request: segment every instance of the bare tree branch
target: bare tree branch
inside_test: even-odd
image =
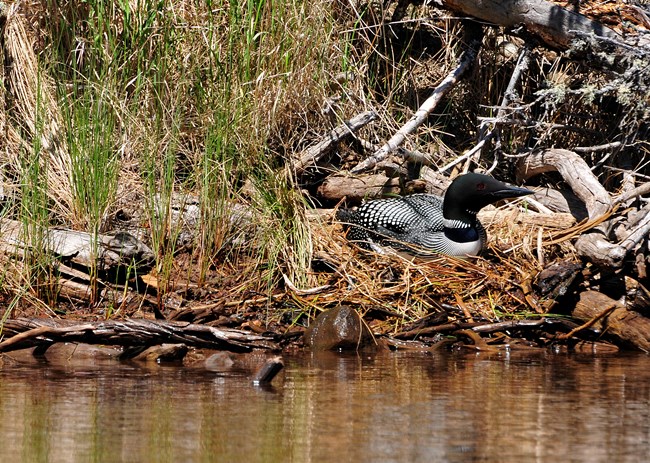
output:
[[[482,27],[474,22],[464,22],[466,41],[466,48],[461,57],[459,65],[443,79],[430,96],[420,107],[414,115],[390,140],[371,156],[360,163],[351,170],[352,173],[358,173],[372,168],[400,146],[409,134],[413,133],[425,120],[442,99],[459,81],[475,61],[480,48],[483,35]]]

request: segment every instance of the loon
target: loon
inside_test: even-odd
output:
[[[366,249],[382,252],[381,245],[388,245],[397,250],[422,257],[440,254],[462,257],[478,255],[486,246],[487,234],[477,217],[478,211],[487,205],[506,198],[512,198],[532,194],[530,190],[507,185],[491,177],[481,174],[470,173],[457,177],[445,192],[444,198],[429,194],[415,194],[398,198],[373,200],[365,203],[355,210],[340,209],[337,213],[337,219],[342,222],[347,231],[347,238]]]

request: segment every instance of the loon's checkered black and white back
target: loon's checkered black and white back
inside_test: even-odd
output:
[[[425,256],[440,253],[450,255],[466,255],[465,249],[461,249],[458,245],[447,238],[444,232],[445,222],[443,215],[443,198],[429,194],[416,194],[398,198],[374,200],[363,204],[356,211],[340,210],[337,217],[348,227],[348,239],[367,249],[373,249],[372,244],[386,245],[418,255]],[[478,231],[477,251],[483,248],[487,240],[486,232],[477,220],[475,226]],[[471,224],[460,221],[453,221],[450,225],[458,229],[470,229]]]

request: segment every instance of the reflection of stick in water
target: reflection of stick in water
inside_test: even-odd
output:
[[[274,377],[281,371],[284,366],[281,356],[276,356],[268,359],[265,363],[256,373],[253,377],[253,384],[257,386],[270,384]]]

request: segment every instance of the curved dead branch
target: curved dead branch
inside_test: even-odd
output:
[[[517,168],[517,177],[522,180],[547,172],[556,171],[560,173],[564,181],[571,187],[574,192],[585,204],[590,220],[585,224],[576,225],[575,233],[568,233],[564,239],[580,235],[575,244],[576,249],[580,255],[599,265],[614,268],[620,268],[629,250],[620,244],[611,243],[609,239],[610,217],[614,206],[614,202],[607,191],[600,183],[587,164],[581,157],[572,151],[559,149],[549,149],[536,152],[519,161]]]

